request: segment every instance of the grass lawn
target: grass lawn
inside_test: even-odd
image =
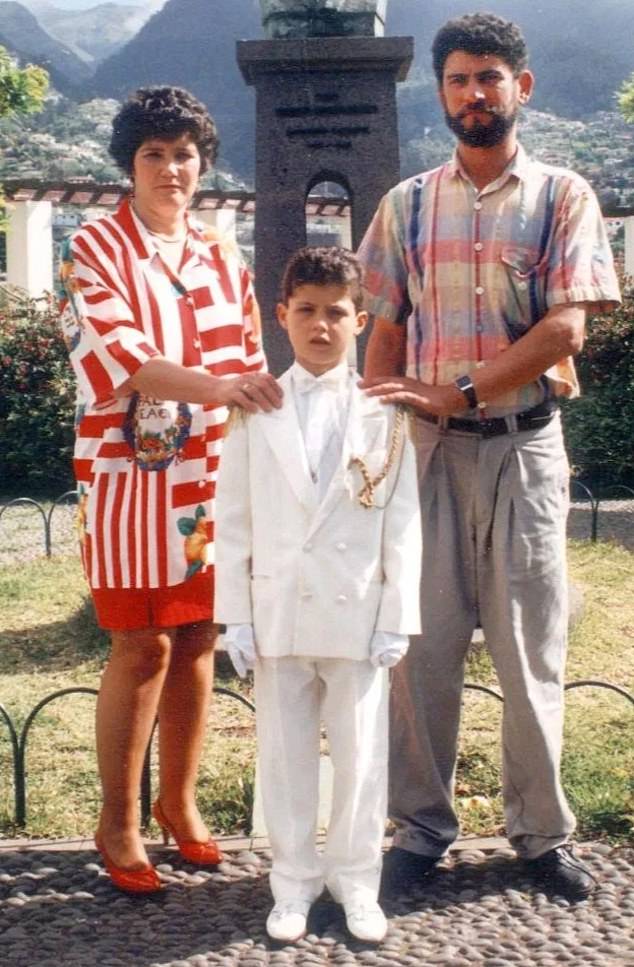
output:
[[[107,655],[107,639],[95,626],[78,559],[64,544],[49,561],[41,556],[41,545],[24,543],[20,526],[7,537],[0,526],[4,549],[13,544],[13,563],[0,561],[0,701],[18,728],[36,703],[55,690],[75,686],[98,688],[100,672]],[[564,784],[580,823],[580,838],[622,842],[632,838],[634,823],[634,706],[613,692],[580,687],[567,695]],[[37,716],[27,746],[27,828],[19,833],[35,837],[89,836],[95,828],[99,798],[93,743],[94,696],[81,695],[55,699]],[[572,634],[566,680],[603,679],[634,691],[634,554],[614,544],[573,541],[570,546],[571,576],[586,594],[584,616]],[[247,830],[252,800],[255,746],[253,714],[233,699],[218,695],[212,712],[200,783],[200,802],[211,827],[218,833]],[[457,788],[458,805],[464,833],[493,834],[504,830],[500,800],[499,739],[501,703],[479,692],[466,691]],[[0,721],[0,836],[15,836],[11,750],[6,727]],[[497,686],[486,652],[475,652],[469,663],[467,681]],[[250,696],[250,686],[233,677],[225,661],[220,662],[217,683]],[[25,552],[16,566],[15,550]]]

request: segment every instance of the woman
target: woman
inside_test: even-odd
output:
[[[75,460],[82,521],[82,556],[100,625],[111,632],[111,655],[102,680],[97,706],[96,734],[103,803],[95,841],[114,884],[128,892],[155,892],[162,885],[148,859],[138,826],[138,795],[144,755],[156,715],[159,721],[160,790],[152,812],[165,833],[172,833],[184,858],[202,864],[217,864],[221,857],[195,805],[195,783],[212,687],[215,628],[213,624],[212,501],[227,404],[236,404],[250,411],[279,407],[282,392],[264,368],[257,313],[248,275],[236,256],[189,219],[186,211],[201,174],[214,160],[218,143],[214,124],[202,104],[181,88],[159,87],[137,90],[114,119],[110,151],[119,166],[132,178],[132,192],[116,212],[86,225],[75,234],[61,271],[67,298],[62,324],[80,389]]]

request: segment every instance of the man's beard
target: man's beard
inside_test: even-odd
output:
[[[482,109],[481,113],[486,113],[492,118],[486,126],[475,118],[470,127],[466,129],[461,116],[452,116],[445,110],[445,119],[448,126],[463,144],[473,147],[493,147],[501,143],[515,124],[517,117],[517,109],[509,115],[504,115],[488,109]]]

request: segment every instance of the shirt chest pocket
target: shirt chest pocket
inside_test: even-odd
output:
[[[504,277],[503,282],[506,288],[506,307],[505,318],[512,343],[529,328],[541,319],[548,309],[547,302],[548,261],[545,255],[539,260],[535,249],[508,246],[503,248],[500,257]]]

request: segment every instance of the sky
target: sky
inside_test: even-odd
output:
[[[44,0],[46,5],[66,10],[84,10],[98,5],[106,0]],[[112,0],[112,2],[120,3],[122,5],[136,6],[154,13],[164,5],[165,0]],[[32,9],[36,8],[38,4],[37,0],[32,0],[34,1],[24,4]]]

